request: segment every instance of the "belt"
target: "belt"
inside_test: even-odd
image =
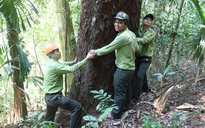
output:
[[[52,93],[47,93],[44,95],[55,95],[63,92],[61,92],[60,90],[60,92]]]
[[[139,58],[146,58],[151,59],[151,57],[147,56],[139,56]]]

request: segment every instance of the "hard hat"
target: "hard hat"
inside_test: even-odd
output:
[[[129,22],[129,17],[125,12],[121,11],[119,12],[118,12],[114,18],[116,19],[127,20],[125,21]]]
[[[154,16],[151,14],[147,14],[143,19],[143,20],[149,17],[150,19],[151,17],[152,22],[154,20]]]
[[[50,43],[44,48],[44,52],[46,55],[52,51],[58,49],[59,48],[56,44],[52,43]]]

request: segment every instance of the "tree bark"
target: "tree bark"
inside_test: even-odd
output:
[[[113,18],[117,12],[122,11],[126,12],[129,16],[130,21],[130,25],[129,29],[133,31],[133,32],[137,34],[139,26],[140,13],[141,9],[141,5],[142,1],[140,0],[128,0],[130,1],[125,0],[115,1],[107,0],[99,1],[87,0],[83,0],[82,3],[81,14],[80,19],[79,36],[77,46],[77,58],[79,61],[84,59],[89,50],[94,49],[100,48],[110,43],[115,37],[117,33],[115,32],[113,24]],[[99,101],[95,100],[90,93],[91,90],[98,90],[103,89],[110,94],[113,94],[113,85],[112,83],[113,79],[113,75],[116,68],[115,65],[115,59],[114,52],[100,57],[96,59],[88,62],[86,66],[81,70],[74,73],[74,78],[72,83],[71,88],[70,94],[72,98],[80,102],[86,111],[95,110],[96,105]]]
[[[68,1],[66,0],[57,0],[55,1],[56,5],[56,8],[58,24],[59,33],[60,45],[61,45],[62,59],[65,61],[70,61],[75,59],[76,53],[76,47],[73,47],[76,45],[76,41],[74,37],[74,31],[71,17],[70,6]],[[73,76],[70,72],[69,74],[66,74],[64,78],[64,93],[65,95],[67,91],[69,88],[70,90],[70,83],[72,82]],[[68,88],[67,90],[67,86]]]
[[[12,77],[13,81],[14,93],[14,102],[12,110],[9,116],[9,118],[8,122],[10,123],[12,122],[16,124],[17,122],[18,124],[18,118],[25,118],[27,114],[27,110],[26,99],[24,92],[24,86],[22,82],[21,83],[19,79],[20,71],[18,69],[14,69]],[[10,48],[10,55],[12,59],[17,58],[19,54],[18,51],[16,44],[19,40],[18,33],[14,27],[13,28],[13,24],[10,20],[10,19],[5,20],[7,21],[8,37],[8,43]],[[15,67],[20,67],[19,61],[13,61],[15,62],[11,62],[11,65]]]

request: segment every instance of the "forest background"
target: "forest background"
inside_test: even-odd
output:
[[[40,112],[44,111],[46,106],[44,101],[43,84],[42,85],[44,65],[47,59],[43,52],[44,47],[48,42],[53,42],[61,46],[62,55],[62,60],[66,61],[73,60],[76,56],[80,60],[85,57],[86,52],[93,47],[96,47],[95,44],[76,44],[81,41],[80,37],[83,36],[79,31],[80,21],[82,24],[82,16],[79,12],[87,5],[82,5],[82,3],[86,4],[86,1],[76,0],[57,0],[53,1],[39,0],[34,1],[20,0],[1,0],[0,5],[1,18],[0,19],[1,34],[0,39],[0,51],[1,73],[0,84],[1,88],[0,93],[0,121],[3,127],[8,124],[17,123],[20,117],[24,118],[31,113],[36,111]],[[161,86],[167,83],[182,83],[191,74],[195,74],[195,82],[204,74],[204,70],[205,22],[205,2],[202,0],[150,0],[139,0],[136,4],[141,6],[136,7],[138,12],[128,9],[129,16],[133,19],[132,22],[136,21],[136,28],[132,28],[137,36],[137,31],[142,20],[142,17],[149,13],[154,14],[155,18],[153,26],[157,34],[155,44],[153,60],[147,75],[152,89],[157,90],[159,85]],[[92,99],[93,95],[89,94],[89,90],[99,90],[103,86],[94,87],[90,87],[89,82],[85,85],[85,91],[79,92],[79,88],[75,88],[84,82],[81,81],[78,83],[77,79],[84,73],[83,78],[89,73],[94,74],[102,73],[103,68],[99,71],[93,70],[97,73],[92,73],[93,66],[98,69],[101,62],[108,60],[105,64],[105,68],[111,68],[109,74],[104,81],[109,81],[102,84],[111,83],[114,67],[108,67],[114,64],[114,56],[112,54],[102,58],[96,63],[89,63],[85,71],[77,72],[74,77],[69,73],[65,78],[65,95],[69,90],[71,96],[78,100],[82,99],[82,96],[78,97],[76,95],[87,92],[88,99]],[[85,105],[82,103],[87,111],[95,107],[97,100],[95,100]],[[109,31],[103,28],[112,39],[115,34],[113,30],[109,33]],[[114,92],[106,85],[104,89],[111,94]],[[111,11],[103,5],[101,9]],[[168,72],[176,72],[168,77]],[[103,1],[94,1],[95,4],[101,3]],[[116,8],[114,14],[118,12],[120,8]],[[107,43],[103,43],[97,47],[103,46]],[[105,0],[105,4],[111,2]],[[81,55],[79,51],[84,51]],[[89,12],[92,12],[93,6]],[[84,45],[85,49],[80,45]],[[95,105],[91,106],[92,102]],[[90,20],[95,21],[96,19]]]

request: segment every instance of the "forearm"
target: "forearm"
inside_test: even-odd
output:
[[[71,65],[75,64],[75,61],[70,61],[68,62],[64,62],[63,64],[71,66]]]

